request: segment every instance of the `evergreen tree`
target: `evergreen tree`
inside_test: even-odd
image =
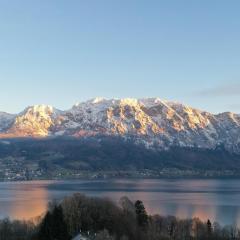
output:
[[[51,230],[52,220],[51,213],[48,211],[45,216],[40,226],[39,232],[38,236],[39,234],[39,240],[50,240],[54,239],[52,237]]]
[[[212,235],[212,224],[210,220],[208,218],[207,225],[207,233],[208,239],[210,239]]]
[[[67,229],[67,226],[65,222],[63,213],[62,208],[61,206],[55,206],[52,212],[48,211],[43,220],[40,227],[39,234],[39,240],[66,240],[70,239]]]
[[[53,239],[60,240],[66,240],[70,239],[67,228],[67,226],[64,219],[63,211],[61,205],[54,207],[52,214],[52,233]]]
[[[135,202],[135,208],[137,220],[139,226],[142,227],[146,227],[148,224],[148,216],[145,209],[144,205],[142,201],[139,200]]]

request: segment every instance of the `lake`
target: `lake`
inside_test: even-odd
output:
[[[142,180],[138,179],[115,179],[111,180],[88,180],[66,181],[41,181],[19,182],[4,182],[0,183],[0,218],[8,216],[13,219],[29,219],[37,216],[43,213],[46,209],[48,202],[53,199],[61,199],[76,192],[80,192],[90,196],[97,196],[109,198],[117,202],[122,196],[126,196],[134,201],[138,199],[143,201],[148,212],[152,214],[173,215],[181,218],[198,217],[203,220],[217,221],[222,224],[237,224],[240,228],[240,180],[232,179],[213,179],[209,180],[201,179],[189,179],[185,180],[177,179]]]

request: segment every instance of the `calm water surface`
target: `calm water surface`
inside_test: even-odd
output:
[[[56,199],[61,199],[65,196],[70,195],[75,192],[81,192],[91,196],[96,196],[107,197],[117,202],[123,196],[127,196],[132,200],[142,199],[149,213],[153,214],[170,215],[174,215],[181,218],[194,217],[198,217],[203,220],[209,219],[220,222],[222,224],[237,224],[240,228],[240,180],[218,180],[161,180],[135,180],[118,179],[120,180],[72,181],[43,181],[4,183],[0,183],[0,217],[10,216],[10,218],[27,219],[40,215],[45,211],[49,200]]]

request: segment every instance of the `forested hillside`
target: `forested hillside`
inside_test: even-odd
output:
[[[149,177],[168,176],[227,176],[238,176],[240,172],[240,156],[234,153],[230,153],[222,147],[213,150],[196,148],[187,148],[173,147],[167,150],[159,150],[152,148],[148,149],[143,145],[135,144],[130,140],[126,140],[119,137],[90,137],[81,139],[71,138],[35,139],[14,139],[0,142],[0,163],[1,167],[0,176],[4,179],[4,169],[10,169],[12,175],[17,172],[23,177],[31,179],[39,178],[68,177],[82,177],[97,176],[101,177],[105,174],[111,176],[144,176]]]

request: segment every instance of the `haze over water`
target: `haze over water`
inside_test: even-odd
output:
[[[166,179],[154,180],[119,179],[117,180],[98,180],[90,181],[86,180],[72,181],[44,181],[22,182],[0,183],[0,216],[18,219],[29,219],[40,215],[45,212],[49,201],[55,199],[61,199],[76,192],[80,192],[92,196],[107,197],[117,202],[122,196],[126,196],[134,201],[138,199],[143,201],[149,213],[153,214],[168,215],[173,215],[182,218],[186,218],[197,217],[203,220],[217,221],[222,224],[235,224],[240,226],[240,180],[233,179],[193,180]]]

